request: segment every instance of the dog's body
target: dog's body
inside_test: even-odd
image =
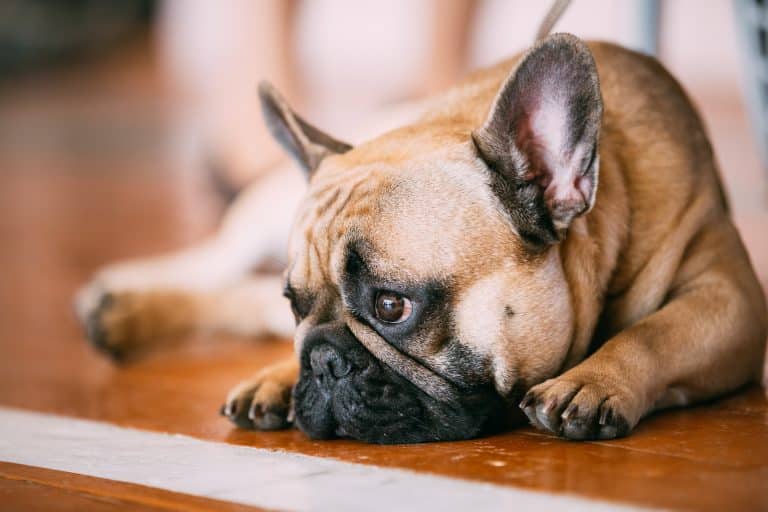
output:
[[[291,322],[275,279],[247,277],[250,269],[279,250],[291,232],[287,287],[297,317],[296,358],[263,371],[231,392],[224,412],[241,427],[276,428],[287,425],[292,392],[297,424],[315,438],[342,435],[380,443],[464,438],[476,435],[525,393],[521,406],[535,426],[574,439],[624,436],[649,411],[707,400],[759,379],[767,334],[764,296],[728,212],[711,149],[699,119],[677,83],[655,60],[610,44],[584,44],[571,36],[555,35],[525,54],[473,75],[465,83],[431,102],[425,116],[352,149],[301,121],[269,88],[261,92],[274,133],[311,174],[308,195],[300,202],[296,175],[285,171],[247,191],[234,206],[217,238],[181,255],[108,267],[79,295],[78,308],[93,341],[112,353],[124,354],[143,347],[159,337],[202,326],[255,334],[291,332]],[[394,310],[406,305],[405,320],[380,320]],[[285,220],[299,207],[292,231]]]

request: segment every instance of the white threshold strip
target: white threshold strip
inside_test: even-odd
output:
[[[445,511],[500,510],[573,511],[638,510],[633,507],[563,495],[556,495],[395,469],[384,468],[280,451],[274,451],[201,440],[185,436],[165,434],[120,427],[105,423],[0,407],[0,461],[15,463],[153,487],[174,492],[278,510],[317,511],[363,510],[372,511],[441,510]]]

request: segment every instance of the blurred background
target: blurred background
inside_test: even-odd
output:
[[[221,3],[208,0],[4,0],[0,5],[0,331],[52,329],[69,309],[72,293],[101,263],[176,248],[211,232],[230,194],[283,158],[262,127],[254,88],[259,79],[272,80],[307,118],[342,139],[354,139],[355,131],[372,113],[450,85],[468,71],[527,48],[550,3],[519,0],[229,0]],[[760,134],[749,122],[762,116],[744,94],[755,73],[768,78],[768,71],[749,63],[735,6],[746,5],[766,17],[764,0],[676,0],[659,1],[574,0],[555,30],[571,32],[583,38],[609,40],[656,54],[686,88],[704,117],[720,161],[734,213],[763,283],[768,283],[768,254],[765,173],[759,155]],[[759,52],[768,53],[764,26],[748,36]],[[657,38],[647,21],[657,21]]]

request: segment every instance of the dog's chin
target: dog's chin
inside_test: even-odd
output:
[[[377,360],[360,343],[339,345],[338,339],[317,342],[303,352],[300,378],[294,390],[295,417],[297,426],[313,439],[325,439],[337,437],[351,438],[372,443],[391,444],[457,440],[472,438],[499,428],[504,408],[501,398],[489,388],[476,388],[459,390],[460,398],[447,402],[436,400]]]

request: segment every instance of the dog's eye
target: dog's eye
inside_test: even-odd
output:
[[[375,313],[377,318],[382,321],[388,323],[401,323],[408,319],[413,311],[413,307],[410,299],[394,292],[388,291],[381,291],[377,293],[375,301]]]

